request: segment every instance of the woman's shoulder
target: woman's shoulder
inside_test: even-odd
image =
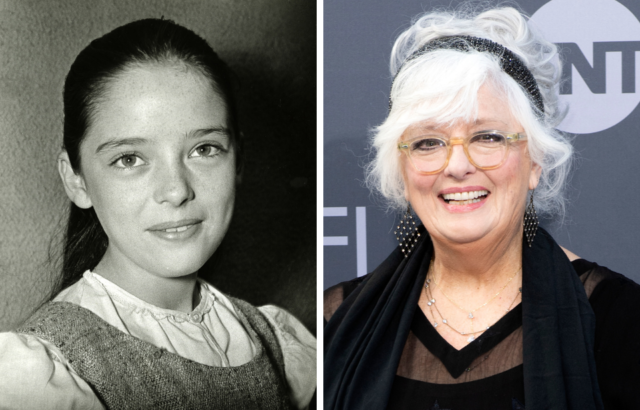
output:
[[[104,409],[89,386],[76,374],[62,354],[54,345],[35,336],[11,332],[0,333],[0,409],[67,409],[71,408]]]
[[[594,349],[599,383],[605,407],[618,408],[640,408],[640,397],[637,393],[637,388],[640,381],[640,313],[640,286],[628,277],[592,262],[581,259],[572,262],[575,269],[585,286],[596,320],[594,343]]]
[[[325,322],[328,322],[338,308],[342,303],[370,274],[364,276],[358,277],[348,281],[341,282],[326,289],[323,296],[323,314]]]
[[[580,258],[572,261],[571,263],[583,284],[586,292],[592,304],[598,305],[603,299],[615,299],[620,297],[625,298],[630,297],[632,301],[640,304],[640,285],[635,282],[626,276],[593,262]]]

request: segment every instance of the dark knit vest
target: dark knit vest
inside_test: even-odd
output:
[[[63,302],[50,302],[37,311],[17,332],[33,335],[51,342],[58,347],[80,377],[87,382],[107,409],[292,409],[288,394],[288,386],[285,378],[283,356],[273,329],[258,309],[241,300],[230,298],[244,326],[256,342],[256,355],[249,363],[235,367],[213,367],[197,363],[124,333],[109,324],[92,312],[74,304]]]

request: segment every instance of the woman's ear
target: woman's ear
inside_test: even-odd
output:
[[[537,163],[532,163],[532,167],[529,180],[529,190],[532,190],[536,188],[539,182],[540,177],[542,169],[541,168]]]
[[[59,154],[57,163],[58,167],[58,171],[62,180],[66,193],[69,198],[74,204],[80,208],[87,209],[92,207],[92,203],[86,189],[86,185],[84,179],[80,174],[76,174],[71,165],[67,151],[64,150]]]

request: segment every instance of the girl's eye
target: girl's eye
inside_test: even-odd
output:
[[[146,164],[140,157],[134,154],[124,154],[116,159],[116,160],[112,162],[112,165],[118,168],[131,168],[141,166]]]
[[[217,155],[222,151],[219,147],[209,144],[204,144],[195,148],[190,157],[213,157]]]

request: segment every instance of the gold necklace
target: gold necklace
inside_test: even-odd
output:
[[[427,278],[425,283],[424,290],[428,300],[427,305],[429,306],[431,314],[434,319],[433,327],[437,328],[439,322],[435,321],[436,317],[433,312],[433,308],[434,306],[440,318],[442,323],[461,335],[470,335],[466,342],[471,343],[475,338],[475,334],[484,332],[500,320],[501,317],[497,319],[494,323],[488,326],[483,330],[474,331],[473,324],[474,317],[473,312],[477,311],[491,302],[502,292],[521,269],[519,269],[495,295],[481,306],[471,311],[464,309],[451,300],[441,289],[441,293],[455,306],[464,311],[469,313],[468,317],[471,321],[471,331],[467,332],[460,331],[452,326],[444,317],[435,303],[436,301],[431,292],[430,285],[431,279]],[[522,288],[520,287],[514,298],[506,310],[506,313],[510,311],[513,305],[522,291]],[[432,271],[433,265],[433,260],[430,265],[429,271]],[[434,284],[438,285],[434,278]]]
[[[460,306],[451,299],[444,291],[444,289],[440,289],[440,292],[455,306],[461,310],[465,312],[469,312],[468,317],[469,319],[473,319],[473,313],[478,310],[484,307],[494,300],[509,284],[515,277],[521,269],[520,267],[511,278],[510,277],[503,287],[493,296],[486,302],[480,306],[472,310],[466,309]],[[433,265],[433,259],[430,264],[429,270],[432,271]],[[433,279],[434,285],[438,286],[438,284],[434,277]],[[427,279],[427,283],[430,283],[431,279]]]
[[[470,335],[466,342],[470,343],[476,338],[474,334],[485,332],[483,331],[489,330],[491,326],[495,325],[502,317],[498,318],[494,323],[488,326],[483,330],[474,331],[472,326],[472,330],[468,332],[461,331],[452,326],[447,319],[446,320],[439,310],[435,302],[435,300],[432,296],[428,287],[428,285],[425,285],[424,290],[426,295],[428,299],[428,304],[431,314],[435,321],[432,324],[435,329],[438,325],[433,309],[435,307],[437,313],[440,318],[441,322],[446,325],[454,331],[462,335]],[[519,288],[519,292],[515,296],[511,303],[505,312],[509,312],[517,299],[520,294],[521,296],[522,288]]]

